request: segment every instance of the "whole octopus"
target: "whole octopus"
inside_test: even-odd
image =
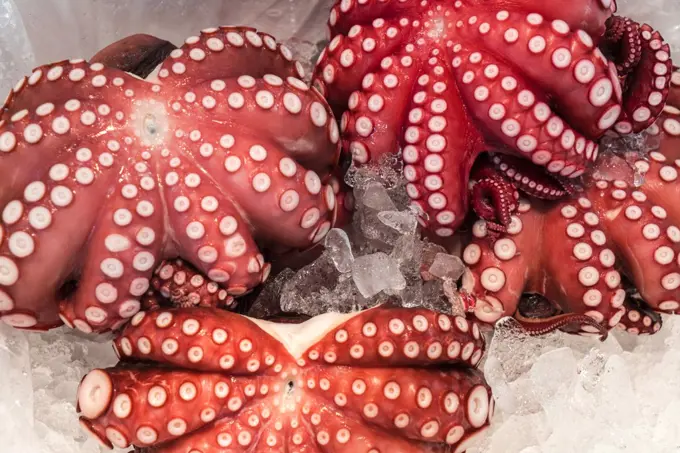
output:
[[[84,378],[77,393],[82,426],[107,447],[127,448],[131,443],[145,451],[161,453],[274,452],[320,452],[357,451],[374,453],[396,451],[404,453],[462,451],[484,432],[493,413],[493,399],[481,373],[474,369],[483,355],[484,343],[478,325],[465,319],[422,309],[376,307],[362,312],[347,314],[329,313],[300,324],[285,324],[253,319],[212,308],[171,309],[137,313],[114,343],[122,362],[114,368],[94,370]]]
[[[141,309],[141,298],[148,290],[153,272],[164,258],[182,258],[234,297],[245,294],[267,279],[270,268],[259,248],[271,245],[305,249],[321,241],[335,220],[337,206],[332,174],[339,158],[339,131],[330,109],[321,95],[302,81],[303,70],[286,47],[277,43],[271,36],[248,28],[223,27],[204,30],[170,53],[145,80],[101,63],[72,60],[39,67],[15,86],[3,108],[0,123],[0,213],[0,319],[19,328],[45,329],[65,323],[86,332],[117,329]],[[124,66],[114,52],[102,52],[101,59]]]
[[[342,157],[351,158],[353,165],[382,164],[395,154],[402,162],[407,192],[429,237],[444,243],[455,235],[467,242],[462,255],[468,267],[460,292],[469,312],[485,325],[511,315],[533,334],[560,328],[587,335],[602,335],[617,325],[633,334],[655,333],[661,326],[659,312],[674,313],[680,308],[680,214],[675,206],[680,150],[680,72],[673,73],[669,48],[654,29],[617,16],[614,0],[579,0],[567,6],[516,0],[491,4],[478,0],[339,0],[330,11],[331,41],[318,62],[310,88],[291,52],[268,35],[247,27],[213,27],[187,39],[182,47],[139,34],[102,51],[90,61],[71,60],[40,67],[14,87],[0,114],[0,320],[19,328],[42,331],[63,323],[86,332],[116,331],[117,367],[88,373],[77,390],[81,425],[104,445],[152,453],[209,453],[221,451],[339,452],[463,452],[488,425],[494,409],[489,387],[477,369],[485,351],[479,323],[434,311],[383,306],[349,314],[329,313],[300,323],[293,319],[259,320],[225,311],[268,278],[272,258],[310,259],[330,228],[348,223],[352,202],[342,181]],[[617,178],[601,178],[590,167],[600,159],[601,140],[642,132],[658,147],[645,158],[613,160]]]
[[[317,65],[313,81],[338,113],[342,113],[341,129],[344,148],[357,165],[380,161],[399,150],[408,194],[421,214],[421,223],[437,237],[451,237],[465,219],[470,201],[480,212],[481,192],[471,198],[467,187],[472,166],[482,152],[498,152],[518,156],[546,168],[555,179],[575,180],[599,155],[598,139],[611,129],[623,134],[642,131],[655,122],[667,98],[671,67],[669,47],[652,28],[611,14],[617,10],[615,0],[582,0],[561,3],[520,0],[501,2],[470,0],[342,0],[332,8],[329,23],[332,40]],[[501,197],[502,184],[484,182],[495,194],[497,215],[493,226],[498,230],[505,230],[512,201]]]

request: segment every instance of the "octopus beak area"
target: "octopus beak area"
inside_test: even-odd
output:
[[[108,409],[111,402],[113,391],[113,384],[111,379],[106,371],[99,369],[95,369],[84,377],[78,389],[77,396],[77,405],[79,410],[86,419],[95,419],[99,417]]]

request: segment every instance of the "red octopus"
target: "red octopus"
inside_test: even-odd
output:
[[[611,128],[622,134],[640,131],[654,123],[666,100],[671,69],[669,47],[652,28],[611,14],[617,10],[615,0],[580,0],[573,2],[450,0],[339,0],[332,9],[329,22],[332,40],[316,65],[315,82],[342,119],[343,146],[357,164],[380,161],[383,155],[400,153],[409,196],[422,213],[421,221],[435,236],[450,237],[464,220],[470,199],[467,189],[470,171],[479,153],[490,151],[512,154],[547,168],[554,179],[578,178],[598,156],[598,139]],[[504,203],[495,207],[497,229],[505,231],[512,206]],[[471,196],[474,210],[488,213],[478,193]],[[495,202],[500,204],[502,187],[489,183]]]
[[[463,288],[473,297],[471,310],[480,321],[491,323],[506,315],[515,315],[529,330],[540,333],[561,327],[587,334],[619,327],[633,334],[655,333],[662,326],[658,313],[677,314],[680,310],[680,208],[677,202],[680,196],[680,70],[673,74],[669,101],[658,121],[646,130],[647,143],[658,147],[649,154],[649,159],[636,159],[632,169],[623,158],[606,164],[605,173],[618,173],[618,179],[596,180],[593,172],[583,194],[554,203],[520,201],[517,215],[513,216],[507,233],[489,238],[485,220],[474,224],[472,242],[464,249],[463,258],[470,270],[463,281]],[[556,305],[556,316],[527,317],[518,306],[523,293],[538,293]],[[645,179],[638,188],[631,184],[635,171]]]
[[[328,104],[318,92],[304,83],[302,67],[292,59],[292,53],[269,35],[248,28],[226,27],[203,30],[176,50],[151,37],[134,37],[99,54],[95,63],[72,59],[40,67],[14,87],[0,114],[0,319],[14,326],[32,329],[47,329],[63,322],[87,332],[115,329],[140,311],[140,298],[148,291],[153,273],[164,258],[181,257],[234,297],[245,293],[266,279],[271,269],[260,250],[271,246],[305,249],[319,242],[334,223],[337,205],[332,178],[339,156],[339,130]],[[169,55],[158,67],[140,68],[138,63]],[[101,63],[150,75],[145,79]],[[120,51],[127,46],[140,52],[128,58]]]
[[[484,352],[484,340],[476,323],[427,310],[379,307],[357,313],[322,315],[300,324],[281,324],[249,318],[224,311],[202,308],[162,310],[136,314],[114,343],[123,361],[115,368],[91,371],[82,381],[77,394],[82,426],[108,448],[134,446],[153,453],[282,452],[347,452],[378,453],[463,452],[488,426],[494,403],[481,372],[475,369]]]

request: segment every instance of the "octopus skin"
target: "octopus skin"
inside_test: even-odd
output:
[[[485,344],[477,323],[423,309],[377,308],[350,314],[329,313],[299,324],[281,324],[248,318],[238,314],[206,308],[176,309],[137,313],[114,342],[122,361],[114,368],[93,370],[82,380],[77,394],[81,425],[107,447],[127,448],[131,443],[141,451],[158,453],[279,452],[341,452],[374,453],[464,452],[471,441],[486,429],[493,410],[493,399],[481,373],[475,369],[483,354]]]
[[[678,104],[666,106],[658,121],[645,131],[649,143],[659,146],[645,159],[639,158],[634,164],[636,171],[645,178],[641,187],[632,187],[633,171],[622,158],[610,164],[608,171],[626,175],[626,179],[592,180],[578,196],[552,203],[522,200],[508,232],[490,240],[484,220],[474,223],[472,241],[464,249],[463,260],[470,268],[463,281],[463,289],[474,299],[470,308],[478,320],[491,324],[503,316],[516,316],[530,329],[546,332],[570,319],[564,316],[527,320],[517,310],[522,293],[537,293],[558,304],[564,313],[587,316],[606,329],[617,327],[634,334],[652,334],[661,328],[661,320],[657,313],[676,314],[680,308],[680,209],[677,202],[680,196],[680,79],[680,72],[674,72],[670,99]],[[595,333],[596,325],[578,325],[576,330],[584,334]]]
[[[598,141],[609,129],[624,134],[640,131],[654,123],[667,98],[671,67],[669,47],[648,24],[635,28],[640,45],[628,48],[624,43],[619,19],[613,20],[617,4],[612,0],[579,0],[572,2],[449,0],[338,0],[331,10],[329,24],[332,39],[317,63],[313,81],[326,96],[338,116],[342,114],[341,128],[344,151],[350,153],[356,165],[379,162],[385,154],[398,154],[403,162],[403,173],[408,182],[407,191],[421,215],[421,222],[433,236],[451,237],[464,220],[471,199],[467,191],[470,171],[480,153],[487,151],[511,154],[546,168],[549,173],[559,177],[577,178],[599,157]],[[637,64],[619,75],[615,63],[622,59]],[[613,52],[611,62],[599,46]],[[608,27],[615,27],[615,32],[606,34]]]
[[[205,30],[176,49],[145,79],[105,65],[74,59],[40,67],[13,88],[0,114],[0,319],[16,327],[45,330],[63,322],[87,332],[119,328],[140,310],[140,297],[148,291],[153,272],[164,259],[182,258],[209,279],[220,284],[232,296],[242,295],[263,282],[271,270],[260,251],[274,244],[303,250],[320,242],[335,220],[337,206],[332,178],[339,156],[339,131],[328,104],[318,92],[301,81],[302,67],[292,60],[291,52],[270,36],[248,28],[226,27]],[[108,64],[122,64],[115,51],[99,56]]]

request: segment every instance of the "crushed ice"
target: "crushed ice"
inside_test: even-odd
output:
[[[499,321],[483,367],[485,375],[495,394],[496,409],[488,437],[467,453],[626,453],[636,451],[655,453],[672,453],[680,450],[680,431],[676,428],[680,415],[680,319],[664,315],[664,328],[653,336],[634,337],[615,329],[603,344],[588,338],[558,333],[538,338],[525,336],[510,317]]]
[[[353,224],[344,230],[336,228],[331,230],[325,239],[325,249],[321,257],[296,272],[289,271],[284,280],[276,278],[266,285],[249,314],[260,316],[281,311],[313,316],[331,311],[348,312],[367,308],[386,302],[408,307],[421,306],[448,313],[462,314],[462,307],[457,296],[455,283],[464,272],[465,266],[459,258],[450,254],[442,247],[420,239],[420,228],[416,214],[409,206],[410,201],[405,193],[404,184],[388,166],[353,169],[349,180],[353,187],[355,210]]]

